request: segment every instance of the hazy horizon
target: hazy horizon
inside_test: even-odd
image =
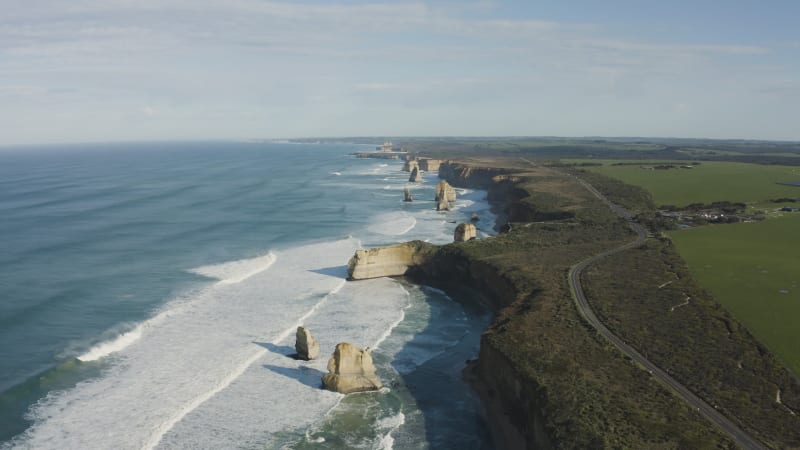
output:
[[[611,7],[586,0],[533,5],[523,1],[430,1],[408,2],[208,0],[124,1],[80,0],[73,2],[9,0],[0,24],[0,146],[76,143],[209,140],[242,140],[369,136],[460,137],[520,136],[696,138],[799,141],[795,107],[800,101],[800,34],[793,22],[800,14],[800,4],[788,1],[771,2],[768,8],[757,2],[650,2],[618,1]]]
[[[689,141],[750,142],[761,142],[785,144],[800,144],[800,140],[764,139],[732,138],[664,136],[486,136],[477,135],[451,136],[369,136],[364,136],[305,136],[278,138],[218,138],[192,139],[188,138],[127,140],[89,140],[0,144],[0,151],[17,150],[30,148],[53,149],[67,147],[96,147],[121,146],[123,150],[128,145],[191,145],[207,143],[300,143],[311,140],[319,140],[321,144],[330,143],[346,144],[348,139],[357,140],[373,139],[369,142],[348,142],[354,145],[376,145],[388,141],[424,140],[428,139],[435,140],[512,140],[592,140],[597,139],[618,142],[634,140],[652,140],[655,144],[659,141],[685,140]]]

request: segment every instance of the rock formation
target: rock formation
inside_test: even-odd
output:
[[[349,393],[376,390],[381,388],[382,384],[374,372],[376,372],[369,349],[363,350],[351,344],[343,342],[338,344],[327,366],[329,373],[324,375],[322,379],[324,385],[327,389],[345,394]]]
[[[420,169],[429,172],[438,172],[441,161],[433,159],[419,159],[419,165]]]
[[[435,202],[437,203],[436,210],[439,211],[448,211],[450,210],[450,206],[449,202],[445,199],[439,199]]]
[[[477,232],[476,226],[474,224],[465,222],[458,225],[455,230],[454,235],[454,242],[462,242],[470,240],[476,238]]]
[[[304,327],[298,326],[296,334],[296,338],[295,349],[299,359],[310,360],[318,358],[320,351],[319,345],[309,330]]]
[[[443,199],[450,203],[455,202],[456,200],[456,192],[454,188],[446,181],[442,180],[437,184],[435,192],[435,196],[434,200],[438,201]]]
[[[409,160],[405,161],[403,166],[402,171],[411,172],[412,172],[415,167],[419,169],[419,165],[417,160]]]
[[[470,219],[472,222],[476,222],[480,220],[479,215],[478,217],[477,213],[473,212],[471,215]]]
[[[392,276],[402,276],[408,271],[409,267],[415,266],[426,260],[427,256],[434,251],[435,246],[421,241],[413,241],[386,247],[380,247],[363,250],[357,250],[354,256],[348,262],[348,277],[353,280]]]
[[[410,189],[407,187],[405,187],[404,190],[404,201],[407,202],[412,202],[413,200],[413,198]]]
[[[411,174],[409,178],[409,182],[421,182],[422,180],[421,173],[418,167],[415,165],[411,171]]]

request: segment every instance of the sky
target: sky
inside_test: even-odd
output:
[[[385,1],[145,0],[0,0],[0,145],[82,142],[368,136],[628,136],[800,140],[800,0],[760,0],[608,0],[511,1],[475,0]]]

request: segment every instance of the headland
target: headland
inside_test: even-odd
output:
[[[581,316],[567,280],[572,268],[587,260],[580,277],[587,300],[605,326],[753,440],[752,448],[792,448],[800,445],[800,382],[706,291],[695,282],[669,240],[650,229],[639,246],[623,247],[637,238],[635,233],[606,199],[629,208],[631,217],[647,217],[655,207],[647,191],[579,168],[515,157],[484,156],[472,154],[440,163],[438,176],[457,187],[484,189],[506,232],[490,238],[435,247],[416,243],[407,243],[403,275],[414,281],[434,285],[450,291],[467,288],[480,292],[496,316],[482,337],[479,359],[468,369],[481,394],[492,428],[501,434],[514,430],[509,439],[498,441],[498,446],[511,448],[732,448],[742,443],[683,398],[678,391],[614,345]],[[692,297],[692,302],[675,310],[685,297]],[[666,280],[675,280],[668,289],[659,288]],[[589,259],[608,252],[607,258]]]

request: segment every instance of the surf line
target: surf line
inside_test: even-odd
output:
[[[142,448],[149,450],[154,449],[160,442],[165,434],[170,431],[173,427],[192,411],[221,391],[228,387],[231,383],[245,372],[248,367],[265,354],[267,350],[262,348],[256,351],[246,360],[227,376],[221,380],[210,390],[195,398],[190,402],[174,414],[165,422],[160,425]]]
[[[170,417],[169,419],[160,425],[142,447],[143,450],[152,450],[160,443],[163,438],[173,427],[194,410],[230,385],[238,378],[255,362],[267,353],[267,349],[263,348],[259,348],[254,351],[252,355],[239,365],[225,377],[214,385],[212,389],[196,397]],[[277,345],[285,339],[309,318],[328,297],[340,291],[346,283],[346,280],[342,280],[338,285],[315,304],[299,319],[294,326],[288,328],[271,341],[272,344]]]

